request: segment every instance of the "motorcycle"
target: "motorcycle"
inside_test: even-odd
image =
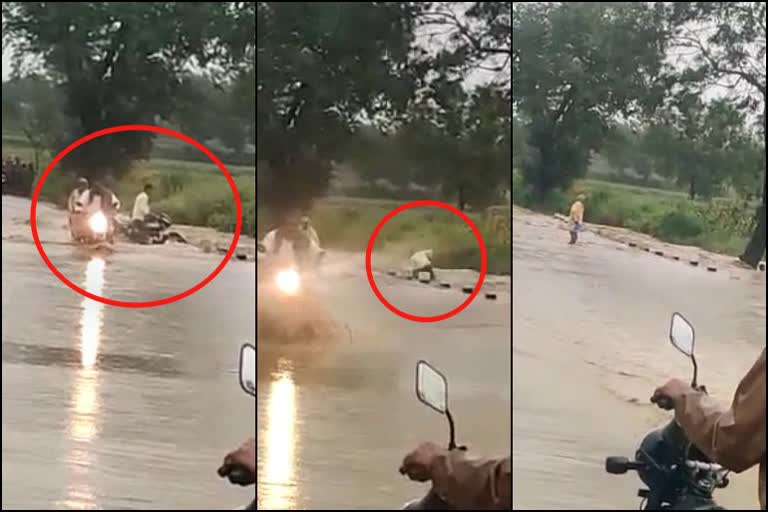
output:
[[[639,490],[638,495],[642,500],[640,510],[726,510],[714,501],[713,494],[716,489],[726,487],[729,483],[727,470],[712,461],[689,441],[681,428],[674,419],[666,425],[647,434],[641,442],[633,460],[623,457],[608,457],[605,462],[606,473],[619,475],[635,470],[640,479],[647,487]],[[695,334],[693,326],[679,313],[674,313],[671,320],[669,338],[673,346],[691,360],[693,368],[692,388],[706,392],[705,388],[697,384],[698,368],[694,352]],[[656,404],[667,411],[675,406],[667,400],[659,400]]]
[[[300,273],[295,267],[288,265],[266,255],[267,249],[262,243],[257,243],[257,280],[260,282],[270,282],[282,295],[289,296],[295,296],[301,291],[302,285],[302,279]]]
[[[449,429],[449,441],[448,446],[449,450],[467,451],[466,446],[457,446],[455,439],[455,426],[453,418],[448,407],[447,380],[439,371],[423,360],[417,363],[416,370],[416,394],[419,401],[447,418]],[[406,503],[401,510],[457,510],[453,506],[446,502],[431,489],[424,497]]]
[[[239,364],[239,380],[242,390],[255,398],[256,394],[256,357],[255,346],[250,344],[245,344],[241,346]],[[228,480],[233,484],[241,485],[249,479],[247,469],[235,467],[227,476]],[[237,510],[256,510],[256,498],[247,506]]]
[[[163,212],[151,212],[145,216],[144,221],[135,221],[127,217],[122,216],[117,218],[118,231],[129,240],[132,242],[144,245],[151,244],[163,244],[169,241],[174,241],[180,243],[187,243],[187,240],[179,233],[170,229],[172,225],[172,221],[169,215]]]
[[[89,244],[114,243],[114,235],[115,229],[114,220],[100,210],[91,213],[81,212],[69,214],[69,226],[72,239],[82,244]]]

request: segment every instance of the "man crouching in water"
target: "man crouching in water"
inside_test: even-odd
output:
[[[432,491],[443,501],[458,510],[511,510],[511,462],[510,457],[495,459],[472,459],[462,450],[448,450],[430,442],[424,442],[404,458],[400,469],[401,473],[416,481],[423,482],[432,481]]]

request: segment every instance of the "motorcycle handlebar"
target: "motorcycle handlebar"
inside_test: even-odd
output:
[[[240,485],[249,485],[253,483],[253,475],[245,468],[241,466],[235,466],[227,473],[227,477],[230,483]]]

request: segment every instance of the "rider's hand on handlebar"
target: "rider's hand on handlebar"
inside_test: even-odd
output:
[[[671,379],[665,384],[655,390],[653,395],[651,398],[651,402],[657,404],[660,408],[668,410],[674,409],[677,403],[685,393],[691,391],[691,388],[689,384],[678,379]]]
[[[255,484],[256,478],[256,457],[255,438],[251,438],[246,441],[236,450],[226,455],[222,464],[218,471],[219,476],[224,477],[230,477],[230,480],[240,485],[250,485]],[[231,478],[236,474],[237,478]]]
[[[425,482],[432,479],[431,468],[436,457],[445,453],[445,449],[431,442],[424,442],[405,457],[399,470],[401,474],[407,475],[410,479],[421,482]]]

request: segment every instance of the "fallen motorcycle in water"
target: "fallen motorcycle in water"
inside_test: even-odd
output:
[[[142,220],[136,220],[123,216],[116,217],[116,222],[118,233],[134,243],[145,245],[150,244],[163,244],[167,242],[188,243],[186,239],[179,233],[170,229],[172,225],[172,221],[169,215],[163,212],[151,212]]]
[[[688,440],[683,430],[674,419],[665,426],[651,432],[642,440],[633,460],[623,457],[607,457],[605,464],[606,472],[613,474],[624,474],[631,470],[636,471],[640,479],[647,487],[638,491],[638,496],[643,499],[640,510],[726,510],[714,501],[713,492],[728,485],[728,471],[718,464],[714,463]],[[704,391],[704,387],[697,384],[698,369],[694,353],[695,335],[693,327],[681,314],[675,313],[672,317],[669,338],[674,347],[691,359],[693,366],[692,387]],[[668,400],[661,400],[656,405],[667,410],[675,407]]]

